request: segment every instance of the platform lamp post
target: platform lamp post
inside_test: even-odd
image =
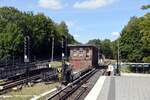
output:
[[[120,35],[119,33],[119,37],[117,41],[117,75],[120,75],[120,69],[119,71],[120,67],[119,69],[120,64],[119,66],[120,56],[120,52],[119,41]]]

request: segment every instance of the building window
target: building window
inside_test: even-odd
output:
[[[77,56],[78,54],[77,50],[75,48],[73,51],[73,56]]]
[[[90,57],[90,54],[89,49],[86,49],[86,57]]]
[[[79,57],[83,57],[84,51],[83,53],[83,48],[80,48],[79,51]]]

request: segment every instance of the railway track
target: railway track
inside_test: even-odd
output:
[[[76,91],[65,100],[84,100],[84,99],[88,94],[95,84],[99,78],[99,76],[105,75],[106,71],[107,70],[99,70],[94,74],[83,84],[76,90],[78,91]]]
[[[84,94],[85,96],[85,91],[86,91],[92,88],[87,87],[91,85],[87,84],[88,82],[88,80],[90,81],[89,79],[91,79],[90,77],[94,76],[92,75],[98,76],[94,74],[98,72],[99,75],[101,75],[105,73],[105,70],[101,70],[101,71],[98,69],[94,69],[90,71],[76,80],[71,83],[65,87],[59,90],[54,94],[50,97],[49,96],[48,100],[84,100],[79,98],[83,97]],[[94,82],[93,85],[94,87]],[[95,79],[97,79],[96,77]]]
[[[32,73],[28,74],[28,77],[26,72],[23,76],[18,77],[20,78],[15,78],[12,80],[7,81],[4,83],[0,84],[0,94],[6,93],[8,91],[12,88],[26,83],[27,84],[29,82],[35,82],[35,80],[40,79],[41,79],[42,76],[41,75],[43,74],[38,71],[36,73]],[[57,73],[53,73],[49,75],[49,78],[56,77]]]
[[[36,75],[31,77],[30,77],[18,80],[9,82],[7,83],[8,82],[4,83],[6,84],[0,85],[0,94],[2,94],[6,92],[10,89],[16,86],[29,82],[32,80],[35,80],[40,78],[40,75]]]

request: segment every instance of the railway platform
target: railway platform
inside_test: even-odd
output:
[[[103,76],[99,77],[98,81],[97,82],[89,93],[85,98],[85,100],[150,100],[150,75],[146,74],[123,74],[120,76]]]

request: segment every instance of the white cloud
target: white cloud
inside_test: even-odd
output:
[[[81,36],[79,34],[75,34],[73,35],[75,38],[79,38]]]
[[[118,32],[112,32],[112,34],[111,32],[112,36],[119,37],[120,35],[120,33]]]
[[[61,5],[61,0],[39,0],[39,3],[38,1],[39,6],[45,8],[55,10],[59,10],[63,8],[62,3]]]
[[[103,7],[112,3],[117,0],[86,0],[82,2],[77,2],[74,4],[74,8],[85,9],[94,9],[98,8]]]
[[[71,28],[74,26],[75,26],[76,23],[72,21],[65,21],[68,27]]]

